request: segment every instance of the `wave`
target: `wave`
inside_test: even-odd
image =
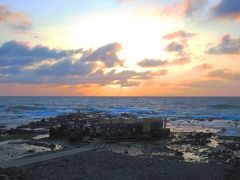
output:
[[[240,109],[240,105],[236,105],[224,104],[215,104],[217,105],[213,105],[210,107],[217,109]]]
[[[38,106],[23,105],[18,105],[14,106],[9,106],[4,109],[4,111],[9,112],[25,111],[29,110],[30,111],[35,110],[39,110],[46,109],[46,107],[40,106],[42,107]]]

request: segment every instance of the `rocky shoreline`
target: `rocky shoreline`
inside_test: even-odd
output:
[[[210,173],[213,169],[207,170],[208,166],[215,166],[216,170],[220,170],[222,165],[228,169],[222,175],[216,174],[216,179],[236,179],[239,177],[240,147],[240,137],[222,136],[211,128],[205,128],[197,132],[195,128],[190,131],[179,130],[180,126],[170,122],[171,134],[167,137],[163,137],[158,139],[138,140],[133,139],[115,140],[111,140],[87,136],[82,136],[73,131],[69,136],[62,136],[62,134],[53,137],[48,134],[51,129],[57,127],[78,127],[83,125],[95,123],[100,119],[114,119],[119,118],[103,113],[77,113],[75,114],[63,115],[30,123],[26,125],[13,129],[8,130],[3,128],[0,131],[0,148],[2,153],[0,157],[0,161],[10,161],[15,159],[33,157],[43,154],[83,147],[90,144],[95,143],[91,151],[82,154],[80,159],[71,160],[71,156],[62,158],[64,162],[70,162],[69,167],[73,168],[70,172],[78,174],[72,174],[71,179],[79,178],[86,179],[94,179],[90,171],[94,164],[95,160],[91,160],[93,164],[87,162],[98,154],[101,158],[96,160],[98,162],[110,158],[109,164],[104,163],[105,170],[111,169],[114,158],[121,156],[121,163],[126,163],[130,158],[131,163],[142,161],[142,165],[146,161],[168,162],[170,169],[177,164],[180,170],[175,170],[181,174],[181,168],[185,167],[183,163],[191,163],[197,166],[206,168],[205,173]],[[30,179],[34,176],[38,179],[57,179],[65,172],[57,171],[57,169],[65,168],[69,165],[59,163],[63,161],[58,159],[56,161],[46,162],[41,162],[36,165],[31,165],[20,168],[1,169],[0,173],[0,177],[8,176],[11,179]],[[169,179],[173,179],[177,177],[174,171],[170,171],[166,173],[161,174],[161,168],[151,166],[152,170],[147,168],[145,174],[153,177]],[[140,176],[135,176],[134,173],[142,169],[137,170],[136,167],[131,166],[127,170],[133,174],[131,179],[141,179]],[[197,179],[198,173],[191,172],[191,168],[187,166],[190,176]],[[82,171],[72,165],[76,163],[84,168],[85,175],[81,175]],[[100,174],[100,179],[108,179],[111,173],[106,172],[106,176]],[[45,166],[49,167],[52,162],[59,164],[59,168],[54,166],[48,170]],[[121,117],[126,119],[135,118],[127,114],[122,114]],[[123,166],[118,166],[119,172],[126,170]],[[86,162],[82,163],[82,156],[86,157]],[[49,178],[51,171],[55,172],[53,176]],[[182,172],[185,177],[187,179],[187,172]],[[116,178],[113,179],[125,179],[123,178]],[[142,166],[148,168],[145,164]],[[173,129],[179,129],[176,131]]]

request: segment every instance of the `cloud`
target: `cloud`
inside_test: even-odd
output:
[[[17,35],[24,36],[29,36],[31,38],[41,40],[47,40],[48,38],[48,37],[40,33],[25,31],[15,31],[17,32],[13,32],[17,34]]]
[[[181,30],[179,31],[177,31],[163,36],[162,38],[165,39],[169,40],[177,38],[192,38],[196,36],[196,34],[195,33],[191,33]]]
[[[168,40],[175,40],[170,43],[169,43],[165,49],[166,51],[171,52],[177,53],[179,57],[177,58],[182,59],[186,59],[186,56],[190,56],[186,54],[186,48],[188,47],[188,43],[189,39],[190,39],[196,36],[196,34],[184,31],[180,30],[182,31],[178,31],[171,33],[170,33],[162,37],[163,39]],[[188,58],[189,60],[189,57]]]
[[[181,57],[179,58],[174,59],[170,62],[168,63],[171,65],[184,65],[190,63],[190,59],[187,57]]]
[[[23,43],[14,41],[10,41],[5,43],[0,46],[0,66],[10,66],[12,65],[17,66],[21,66],[30,65],[34,63],[40,62],[47,59],[59,59],[65,57],[67,57],[75,52],[76,51],[68,51],[53,49],[39,45],[32,48],[27,45],[27,43]]]
[[[173,15],[183,17],[194,17],[198,16],[199,18],[199,14],[201,15],[204,11],[204,10],[208,4],[208,0],[182,0],[181,2],[177,3],[176,3],[172,5],[167,6],[161,10],[161,14],[171,16],[169,15]]]
[[[105,66],[109,67],[113,67],[117,65],[122,66],[124,62],[124,61],[119,59],[117,55],[118,52],[122,49],[121,44],[117,43],[112,43],[108,44],[99,48],[94,51],[91,50],[87,52],[85,52],[81,58],[82,61],[89,62],[94,62],[98,61],[102,62]]]
[[[232,70],[226,69],[221,69],[213,71],[208,74],[209,77],[219,78],[227,80],[239,81],[240,79],[240,73],[231,71]]]
[[[9,84],[75,84],[79,84],[83,85],[94,84],[103,86],[108,85],[117,85],[123,87],[131,87],[140,85],[142,81],[153,78],[156,76],[165,75],[166,71],[152,73],[151,71],[147,71],[139,72],[131,70],[125,70],[119,71],[118,67],[123,67],[124,61],[119,59],[117,54],[122,48],[119,43],[111,43],[98,48],[95,50],[85,50],[81,49],[75,50],[71,50],[51,49],[47,47],[39,45],[31,48],[27,43],[23,43],[14,41],[3,43],[0,49],[0,83]]]
[[[138,63],[139,66],[144,67],[151,67],[164,66],[168,65],[168,61],[163,61],[159,59],[145,59],[141,61]]]
[[[181,30],[171,33],[167,34],[161,38],[165,39],[163,40],[173,40],[174,38],[174,41],[170,42],[165,49],[165,51],[172,53],[174,53],[175,57],[175,58],[167,60],[153,59],[147,59],[147,58],[143,60],[138,63],[139,66],[147,68],[156,67],[160,67],[177,66],[181,66],[190,63],[191,55],[191,54],[186,52],[186,48],[188,47],[188,40],[196,36],[196,34]]]
[[[231,35],[227,34],[223,36],[220,41],[219,44],[216,45],[212,47],[208,48],[206,52],[210,54],[218,54],[216,55],[223,54],[240,54],[240,38],[232,38]]]
[[[212,12],[214,17],[219,18],[233,19],[240,20],[240,1],[238,0],[221,0],[217,6],[213,7]]]
[[[194,81],[188,84],[187,86],[190,88],[194,88],[199,89],[199,88],[204,89],[219,89],[226,88],[226,83],[224,81],[218,80],[207,80],[203,81]]]
[[[118,80],[113,83],[111,84],[114,85],[118,85],[122,87],[134,87],[139,86],[141,82],[140,81],[136,81],[122,80]]]
[[[208,0],[185,0],[185,2],[187,5],[186,4],[185,14],[189,16],[197,16],[203,12],[205,7],[208,5]]]
[[[138,65],[145,68],[160,67],[161,67],[177,66],[177,65],[179,66],[184,65],[190,63],[190,59],[186,56],[183,55],[179,57],[171,60],[171,61],[166,60],[164,61],[156,59],[157,60],[153,59],[145,59],[139,62]]]
[[[182,89],[183,87],[184,93],[184,94],[188,95],[192,95],[197,96],[195,95],[207,96],[205,95],[212,96],[239,96],[239,90],[240,86],[238,82],[237,84],[237,81],[233,81],[217,80],[210,79],[208,80],[195,80],[191,82],[183,84],[181,84]]]
[[[143,72],[138,72],[134,71],[124,70],[120,72],[116,72],[116,69],[106,73],[100,70],[96,72],[86,73],[74,73],[67,68],[65,73],[61,71],[60,73],[55,71],[51,72],[48,74],[40,74],[36,71],[21,71],[16,74],[16,72],[9,74],[9,70],[7,75],[1,74],[0,77],[0,83],[9,84],[65,84],[79,84],[84,85],[91,84],[95,84],[103,86],[108,85],[118,85],[124,87],[138,85],[144,80],[150,79],[154,77],[149,71]],[[0,67],[0,72],[2,72],[1,69]]]
[[[14,28],[19,29],[27,29],[31,27],[31,21],[28,16],[21,12],[13,12],[10,8],[6,7],[5,6],[0,4],[0,22],[3,22],[8,24]]]
[[[165,50],[169,52],[182,52],[186,46],[184,43],[176,42],[174,41],[172,42],[168,45],[167,46]]]
[[[210,69],[211,69],[214,67],[210,64],[205,63],[203,64],[202,64],[198,66],[194,67],[195,70],[202,71]]]
[[[152,75],[157,76],[163,76],[168,74],[168,70],[166,69],[162,69],[160,70],[159,70],[151,72]]]
[[[93,70],[94,66],[93,64],[86,63],[82,61],[72,61],[72,60],[68,58],[66,59],[60,60],[58,61],[54,64],[44,64],[39,66],[36,70],[36,74],[43,75],[85,75],[89,73]]]

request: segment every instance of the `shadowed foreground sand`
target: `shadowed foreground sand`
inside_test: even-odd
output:
[[[13,169],[8,169],[9,175],[17,177],[20,179],[91,179],[138,179],[147,179],[192,180],[208,180],[225,179],[226,174],[229,172],[229,167],[225,165],[198,163],[192,163],[170,160],[172,161],[164,160],[159,160],[158,158],[144,155],[136,156],[130,156],[109,152],[103,151],[95,152],[90,151],[86,152],[83,152],[79,154],[39,163],[23,167],[17,170]]]

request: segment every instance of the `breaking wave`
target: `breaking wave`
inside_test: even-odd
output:
[[[215,104],[217,105],[213,105],[210,107],[217,109],[240,109],[240,105],[236,105],[226,104]]]
[[[46,108],[42,106],[43,107],[37,106],[23,105],[18,105],[14,106],[9,106],[4,108],[4,111],[9,112],[25,111],[29,110],[30,111],[37,110],[41,110],[46,109]]]
[[[224,98],[216,97],[204,97],[200,98],[194,97],[120,97],[48,97],[0,97],[0,124],[9,124],[14,126],[36,120],[36,119],[49,117],[78,111],[89,112],[105,112],[114,115],[121,115],[126,116],[131,115],[139,117],[166,117],[173,120],[177,120],[206,119],[206,120],[213,119],[240,120],[240,98],[234,97],[230,98],[222,97]]]

